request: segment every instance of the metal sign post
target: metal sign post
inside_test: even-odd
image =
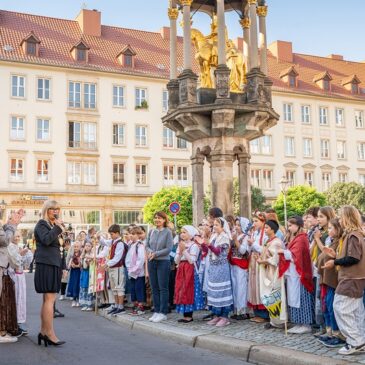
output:
[[[169,209],[170,213],[174,215],[174,221],[175,229],[177,229],[177,222],[176,215],[180,212],[181,208],[181,207],[180,203],[176,202],[172,202],[169,206]]]

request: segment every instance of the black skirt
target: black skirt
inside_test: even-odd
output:
[[[52,265],[43,264],[41,263],[37,263],[34,278],[35,289],[37,293],[59,293],[61,286],[61,271],[60,267]]]

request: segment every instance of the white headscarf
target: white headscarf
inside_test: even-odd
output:
[[[194,236],[199,234],[199,232],[194,226],[190,225],[186,225],[181,228],[185,230],[189,233],[190,239],[193,239]]]
[[[250,222],[248,218],[242,217],[238,217],[238,221],[239,220],[242,232],[243,233],[244,233],[248,226]]]
[[[216,218],[219,219],[222,223],[223,221],[223,229],[224,231],[227,235],[230,241],[232,238],[232,237],[229,225],[227,221],[222,217],[218,217],[220,218]]]

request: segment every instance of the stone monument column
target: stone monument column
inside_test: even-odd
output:
[[[201,155],[197,155],[191,158],[192,170],[192,187],[193,195],[192,199],[193,209],[193,224],[196,226],[201,222],[204,217],[204,161],[205,157]]]
[[[268,74],[267,55],[267,41],[266,26],[267,6],[258,6],[257,9],[257,14],[259,18],[259,22],[260,44],[260,67],[262,72],[266,75]]]
[[[250,48],[249,52],[250,58],[250,69],[257,68],[259,67],[258,60],[258,44],[257,23],[257,19],[256,10],[257,0],[248,0],[249,4],[249,8],[250,20],[251,23],[250,28]]]
[[[191,21],[190,16],[191,18],[191,13],[190,8],[193,1],[194,0],[181,0],[181,4],[183,5],[183,44],[184,54],[183,52],[184,58],[184,69],[187,70],[192,68],[191,59]]]
[[[211,177],[212,205],[221,208],[224,214],[233,214],[233,163],[234,157],[233,153],[223,153],[219,151],[212,151],[209,157]]]
[[[244,58],[246,65],[246,67],[247,73],[250,69],[249,48],[250,46],[250,19],[246,17],[240,20],[240,23],[243,30],[243,52]]]
[[[239,153],[238,156],[238,168],[239,188],[239,192],[240,212],[241,216],[249,218],[251,215],[251,197],[250,166],[250,155],[246,153]]]

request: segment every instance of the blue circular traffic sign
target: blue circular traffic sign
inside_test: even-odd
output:
[[[179,213],[181,209],[181,205],[177,202],[172,202],[169,207],[169,211],[173,214],[175,215]]]

